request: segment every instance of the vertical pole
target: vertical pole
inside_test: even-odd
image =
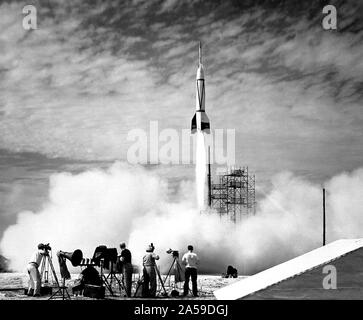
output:
[[[249,181],[248,166],[246,168],[246,176],[247,174],[246,183],[246,202],[247,210],[247,214],[249,214],[249,201],[250,203],[249,194]]]
[[[227,214],[228,218],[232,218],[231,217],[229,213],[228,203],[230,199],[229,200],[229,196],[230,198],[228,185],[229,183],[228,174],[228,170],[227,168],[226,182],[227,180],[226,185],[226,202]]]
[[[323,188],[323,246],[325,246],[326,242],[326,222],[325,205],[325,188]]]
[[[210,209],[211,207],[211,171],[210,154],[210,146],[208,146],[208,205]]]

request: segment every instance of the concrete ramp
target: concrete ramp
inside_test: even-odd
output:
[[[363,298],[363,239],[343,239],[331,243],[268,269],[235,283],[215,291],[214,294],[217,299],[229,300],[257,298],[258,299],[310,299],[339,299],[339,294],[347,295],[351,297]],[[322,273],[322,267],[327,264],[331,264],[335,266],[337,270],[337,277],[338,287],[342,290],[328,290],[324,289],[322,284],[323,278],[327,275]]]

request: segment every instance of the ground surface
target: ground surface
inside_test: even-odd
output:
[[[29,297],[24,294],[24,288],[27,287],[28,281],[28,275],[24,273],[0,273],[0,300],[43,300],[49,299],[49,295],[38,298]],[[213,293],[215,290],[230,284],[236,281],[243,279],[243,276],[236,279],[232,278],[225,279],[220,276],[204,275],[198,275],[198,281],[199,297],[195,298],[193,296],[189,296],[183,299],[187,299],[210,300],[215,299]],[[109,293],[106,289],[106,299],[129,299],[123,297],[124,292],[119,292],[118,288],[114,283],[113,287],[117,293],[113,298]],[[170,283],[168,279],[165,284],[166,290],[170,297],[171,290],[174,288],[173,283],[173,277]],[[91,300],[93,299],[81,296],[70,296],[74,300]],[[71,285],[78,275],[73,274],[71,279],[66,281],[66,285]],[[132,291],[134,294],[136,282],[140,276],[135,274],[133,284],[134,286]],[[161,292],[163,292],[160,288],[156,299],[165,299]],[[178,283],[176,289],[182,294],[182,283]],[[49,275],[49,281],[53,283],[53,279]],[[178,297],[174,299],[182,299],[181,297]],[[141,298],[132,298],[136,300]],[[54,288],[52,292],[56,292]],[[68,291],[71,295],[71,290]]]

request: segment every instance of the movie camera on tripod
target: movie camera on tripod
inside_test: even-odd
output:
[[[59,281],[53,265],[52,258],[51,247],[49,243],[45,244],[42,244],[37,248],[43,251],[42,255],[44,256],[41,263],[41,269],[40,273],[41,281],[42,282],[47,285],[47,286],[43,287],[43,292],[47,292],[51,293],[53,287],[48,286],[49,281],[48,277],[50,273],[55,283],[57,291],[53,293],[49,299],[53,299],[59,296],[63,299],[70,299],[68,292],[65,285],[65,279],[70,279],[71,277],[66,265],[66,260],[70,260],[73,266],[78,266],[80,263],[83,257],[82,251],[78,249],[72,252],[57,251],[57,254],[62,282]]]
[[[121,295],[121,290],[125,290],[124,280],[122,276],[120,280],[117,276],[115,271],[116,267],[117,257],[117,248],[109,248],[104,245],[99,245],[95,250],[92,260],[96,266],[100,267],[102,283],[103,283],[113,297],[115,295],[113,287],[113,282],[117,283]],[[105,277],[104,269],[109,269],[109,274]]]
[[[168,278],[169,280],[169,287],[170,285],[170,280],[172,273],[174,276],[174,281],[173,286],[172,284],[173,290],[171,292],[171,296],[175,296],[174,297],[179,295],[179,294],[176,283],[184,281],[184,274],[182,270],[182,268],[179,262],[179,251],[170,248],[165,252],[168,254],[172,255],[173,260],[168,271],[164,280],[165,284]]]
[[[172,257],[176,257],[179,258],[179,251],[175,250],[173,250],[170,248],[165,252],[168,254],[172,254]]]

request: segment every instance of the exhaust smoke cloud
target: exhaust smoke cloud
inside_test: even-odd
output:
[[[214,213],[200,214],[195,195],[195,181],[184,181],[179,185],[177,201],[171,201],[168,196],[168,183],[155,174],[140,167],[133,167],[116,162],[107,170],[96,169],[78,174],[60,173],[53,175],[50,179],[50,187],[48,200],[39,212],[24,211],[18,214],[17,223],[6,230],[0,243],[0,249],[3,255],[10,259],[12,270],[24,271],[29,258],[39,242],[49,242],[53,250],[53,256],[57,250],[72,251],[78,248],[82,250],[85,257],[92,257],[95,248],[101,244],[118,248],[120,241],[126,241],[133,254],[133,264],[140,264],[147,245],[153,242],[160,257],[159,263],[163,270],[168,269],[173,259],[165,251],[170,248],[185,253],[187,244],[193,244],[201,259],[201,273],[223,273],[229,264],[236,266],[240,274],[252,274],[320,246],[322,241],[322,203],[321,186],[309,182],[288,172],[281,173],[273,178],[271,190],[260,201],[256,215],[246,218],[240,224],[234,224]],[[355,238],[363,236],[363,199],[361,195],[363,191],[363,168],[350,173],[344,173],[334,177],[324,184],[327,191],[327,242],[342,238]]]

